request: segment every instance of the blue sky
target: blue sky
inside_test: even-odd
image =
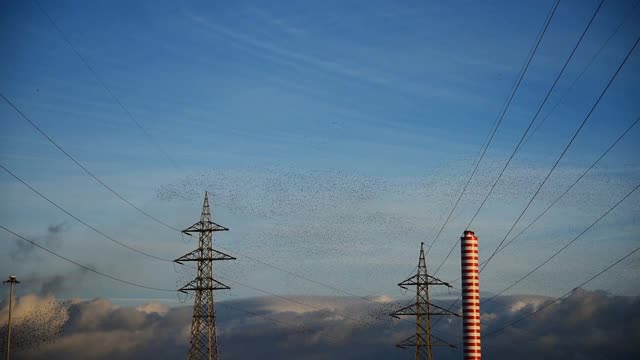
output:
[[[402,296],[394,287],[415,265],[420,240],[429,242],[465,178],[509,92],[552,2],[406,2],[230,3],[41,2],[43,6],[110,89],[150,135],[149,139],[124,113],[32,2],[4,2],[0,14],[0,43],[4,51],[0,73],[0,91],[72,155],[135,204],[176,227],[185,228],[197,220],[204,190],[214,193],[214,218],[232,230],[215,239],[223,246],[356,293]],[[606,1],[550,99],[545,115],[622,21],[622,26],[554,112],[519,153],[475,223],[485,259],[500,241],[640,33],[640,10],[633,1]],[[125,205],[69,161],[5,103],[0,105],[0,162],[62,206],[108,234],[141,249],[174,259],[195,247]],[[640,181],[637,139],[640,129],[634,128],[574,191],[514,245],[498,256],[483,274],[483,291],[500,291],[577,234]],[[457,239],[530,120],[597,5],[597,1],[562,1],[540,48],[460,210],[430,254],[429,263],[439,263]],[[52,207],[5,173],[0,175],[1,223],[26,237],[45,240],[48,226],[65,223],[54,250],[108,273],[142,283],[172,288],[189,276],[166,264],[154,262],[113,245]],[[640,115],[640,50],[636,50],[522,222],[533,219]],[[576,244],[512,293],[561,294],[638,245],[638,193],[633,195]],[[284,294],[336,294],[241,257],[237,261],[219,265],[219,275]],[[72,266],[35,250],[21,261],[15,255],[16,240],[3,233],[0,272],[36,275],[73,272]],[[167,296],[85,276],[81,287],[62,291],[61,296],[128,298],[151,298]],[[623,294],[639,294],[635,280],[640,269],[637,258],[623,264],[591,286]],[[459,265],[455,253],[440,274],[446,281],[456,279]],[[221,294],[222,298],[261,295],[231,283],[233,290]]]

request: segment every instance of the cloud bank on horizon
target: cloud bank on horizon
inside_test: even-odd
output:
[[[217,308],[220,354],[228,360],[253,358],[270,359],[403,359],[410,355],[406,351],[395,348],[394,344],[411,334],[413,324],[371,314],[386,311],[397,304],[386,298],[373,298],[370,303],[360,299],[310,296],[301,300],[319,305],[330,303],[336,311],[346,312],[363,321],[347,320],[331,311],[304,310],[275,298],[253,298],[219,303]],[[615,296],[604,292],[576,289],[571,295],[551,307],[495,336],[486,337],[483,341],[484,356],[494,359],[565,359],[570,358],[593,359],[637,359],[640,353],[636,345],[640,342],[640,297]],[[67,311],[56,315],[64,320],[64,330],[54,341],[13,352],[14,359],[70,359],[171,359],[183,357],[187,352],[191,310],[189,306],[170,307],[153,302],[133,307],[117,306],[106,298],[65,303]],[[498,298],[501,305],[489,303],[482,308],[483,332],[487,332],[507,324],[540,307],[551,299],[541,296],[519,295]],[[27,295],[17,299],[17,321],[52,301],[51,295]],[[437,336],[458,343],[462,332],[460,320],[449,319],[440,323],[434,331]],[[436,356],[441,359],[458,359],[461,355],[460,350],[436,348]],[[6,320],[6,302],[1,304],[0,321]],[[17,327],[18,332],[26,329]]]

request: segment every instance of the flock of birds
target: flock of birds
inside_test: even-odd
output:
[[[261,225],[244,233],[260,251],[272,251],[282,257],[291,259],[332,257],[354,247],[366,256],[372,247],[383,253],[397,241],[404,241],[408,238],[424,239],[441,224],[443,214],[462,187],[472,163],[471,158],[450,162],[425,174],[410,177],[372,176],[341,170],[308,170],[282,167],[252,168],[207,171],[197,175],[190,175],[177,182],[161,186],[155,194],[158,199],[169,202],[173,201],[200,203],[205,189],[213,195],[214,222],[216,210],[254,220]],[[69,317],[67,304],[53,300],[27,314],[16,317],[13,323],[12,348],[17,350],[33,348],[56,340],[62,333]],[[564,201],[564,206],[602,206],[603,198],[610,198],[613,193],[625,187],[627,176],[596,171],[590,180]],[[524,196],[538,184],[543,173],[539,168],[528,166],[516,166],[506,173],[492,199],[497,202],[506,201],[511,202]],[[474,179],[462,201],[477,204],[485,194],[503,164],[499,161],[487,161]],[[559,171],[541,194],[539,201],[544,203],[558,195],[577,175],[581,168],[569,168]],[[386,317],[395,304],[380,303],[370,308],[369,317],[376,320]],[[178,279],[175,285],[182,285],[195,275],[193,270],[185,267],[177,267]],[[234,274],[241,278],[256,265],[239,261],[234,267]],[[0,341],[6,341],[6,323],[0,330]],[[304,273],[304,266],[297,271]]]
[[[341,170],[310,170],[280,167],[211,170],[186,177],[179,181],[161,186],[156,193],[158,199],[169,202],[178,201],[200,204],[205,189],[213,194],[212,203],[215,222],[216,213],[232,214],[247,220],[250,225],[244,229],[234,228],[234,233],[251,240],[253,246],[279,249],[294,257],[303,253],[311,257],[332,256],[348,248],[373,246],[384,249],[400,240],[427,239],[441,223],[443,216],[462,187],[473,160],[463,159],[444,164],[441,168],[411,177],[395,177],[391,174],[372,176]],[[487,205],[498,205],[525,202],[544,176],[544,166],[518,165],[505,173]],[[587,208],[602,206],[626,185],[626,177],[596,171],[558,205]],[[467,190],[460,208],[474,209],[486,194],[502,166],[503,162],[486,160]],[[581,168],[568,168],[558,170],[536,200],[539,205],[549,203],[577,177]],[[468,220],[457,211],[453,219]]]
[[[52,296],[39,299],[37,306],[32,307],[26,311],[21,311],[16,314],[12,314],[11,346],[12,351],[18,351],[33,350],[40,346],[56,341],[63,333],[65,326],[68,322],[70,317],[69,310],[70,303],[66,301],[62,302],[57,300]],[[8,327],[6,323],[0,327],[0,353],[4,354],[6,350],[7,333]]]

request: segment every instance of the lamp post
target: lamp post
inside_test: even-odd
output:
[[[9,283],[10,287],[9,307],[8,324],[7,339],[6,360],[10,360],[10,348],[11,328],[11,314],[12,310],[13,292],[13,288],[14,284],[18,284],[20,283],[16,278],[16,276],[12,275],[11,275],[8,280],[2,282],[5,283]]]

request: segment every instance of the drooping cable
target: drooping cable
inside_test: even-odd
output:
[[[91,72],[98,83],[120,108],[125,114],[148,139],[162,154],[170,163],[175,169],[178,169],[178,165],[164,149],[139,122],[107,85],[98,74],[93,67],[74,45],[69,38],[50,15],[39,2],[38,0],[34,0],[34,2],[39,9],[45,16],[60,36],[70,47],[83,63],[87,69]]]
[[[92,172],[89,170],[81,163],[72,156],[65,150],[37,125],[33,121],[2,93],[0,93],[0,97],[8,104],[26,121],[37,131],[44,137],[68,158],[106,189],[127,204],[142,214],[156,222],[168,228],[179,232],[180,230],[160,220],[141,209],[132,203],[105,183]]]
[[[530,227],[536,223],[551,209],[566,195],[607,155],[640,121],[640,117],[637,117],[635,121],[629,125],[617,139],[586,169],[576,178],[572,184],[568,187],[552,202],[533,220],[516,235],[512,239],[507,242],[498,250],[497,254],[501,252],[512,243],[525,233]],[[450,283],[456,283],[461,278],[459,277]],[[484,261],[479,264],[484,265]]]
[[[53,251],[25,237],[18,234],[4,226],[0,224],[0,228],[20,239],[53,255],[77,266],[101,276],[105,277],[118,282],[145,289],[158,291],[169,292],[175,292],[175,289],[167,289],[148,286],[128,281],[99,271],[68,258]]]
[[[638,247],[628,253],[621,258],[612,263],[596,274],[587,280],[578,285],[568,292],[558,297],[534,311],[504,326],[494,330],[485,334],[484,333],[484,337],[489,337],[494,335],[544,310],[556,303],[562,299],[570,295],[574,290],[582,287],[594,280],[631,256],[640,251],[640,247]]]
[[[558,106],[562,104],[567,96],[582,77],[591,67],[602,52],[619,31],[629,18],[633,16],[636,10],[640,4],[640,0],[635,2],[631,9],[627,12],[623,18],[618,24],[614,30],[594,54],[568,87],[564,91],[555,104],[530,133],[524,141],[522,146],[526,145],[527,143],[540,128],[555,110]]]
[[[524,280],[544,266],[553,259],[588,232],[604,218],[640,188],[640,183],[633,188],[633,189],[628,192],[612,206],[611,206],[575,237],[564,245],[541,263],[522,277],[491,297],[481,301],[484,302],[492,302],[497,303],[495,299]],[[448,310],[451,310],[460,300],[463,296],[459,296],[451,305]],[[435,327],[438,322],[433,325]],[[585,285],[583,284],[579,286]]]
[[[149,253],[139,250],[131,246],[108,235],[91,225],[87,223],[58,204],[49,198],[12,172],[7,168],[4,165],[0,164],[0,168],[10,175],[25,186],[45,200],[54,206],[86,227],[105,238],[119,245],[144,256],[157,260],[164,261],[172,262],[172,260],[164,258],[159,257]]]
[[[530,121],[527,127],[513,151],[486,195],[466,227],[466,229],[469,229],[489,198],[513,159],[521,147],[525,138],[545,106],[557,84],[564,73],[568,65],[572,61],[573,57],[600,10],[605,0],[601,0],[599,4],[569,55],[565,61],[560,71],[555,78],[551,86],[548,90],[542,102],[538,108],[535,114]]]
[[[536,190],[534,194],[504,237],[496,248],[486,261],[480,270],[481,271],[488,265],[513,230],[539,193],[550,177],[585,125],[601,101],[613,82],[617,77],[621,70],[627,62],[640,41],[640,37],[638,37],[636,41],[627,54],[624,59],[608,82],[596,101],[591,108],[589,112],[573,135],[571,139],[562,152],[552,167]]]
[[[450,219],[453,213],[457,207],[461,199],[478,169],[480,164],[496,133],[519,87],[544,36],[560,2],[560,0],[556,0],[549,15],[545,21],[543,29],[533,48],[523,70],[520,75],[509,97],[506,105],[503,111],[499,115],[498,120],[490,136],[486,146],[484,147],[478,160],[475,164],[474,168],[466,182],[455,203],[433,241],[428,248],[427,253],[431,250],[439,238]]]
[[[493,295],[492,297],[483,301],[491,301],[520,283],[544,266],[561,253],[590,230],[611,212],[616,208],[630,196],[639,188],[640,188],[640,184],[638,184],[615,204],[606,211],[594,221],[578,235],[568,242],[546,259],[537,266],[531,270],[526,274],[511,284],[501,291]]]

